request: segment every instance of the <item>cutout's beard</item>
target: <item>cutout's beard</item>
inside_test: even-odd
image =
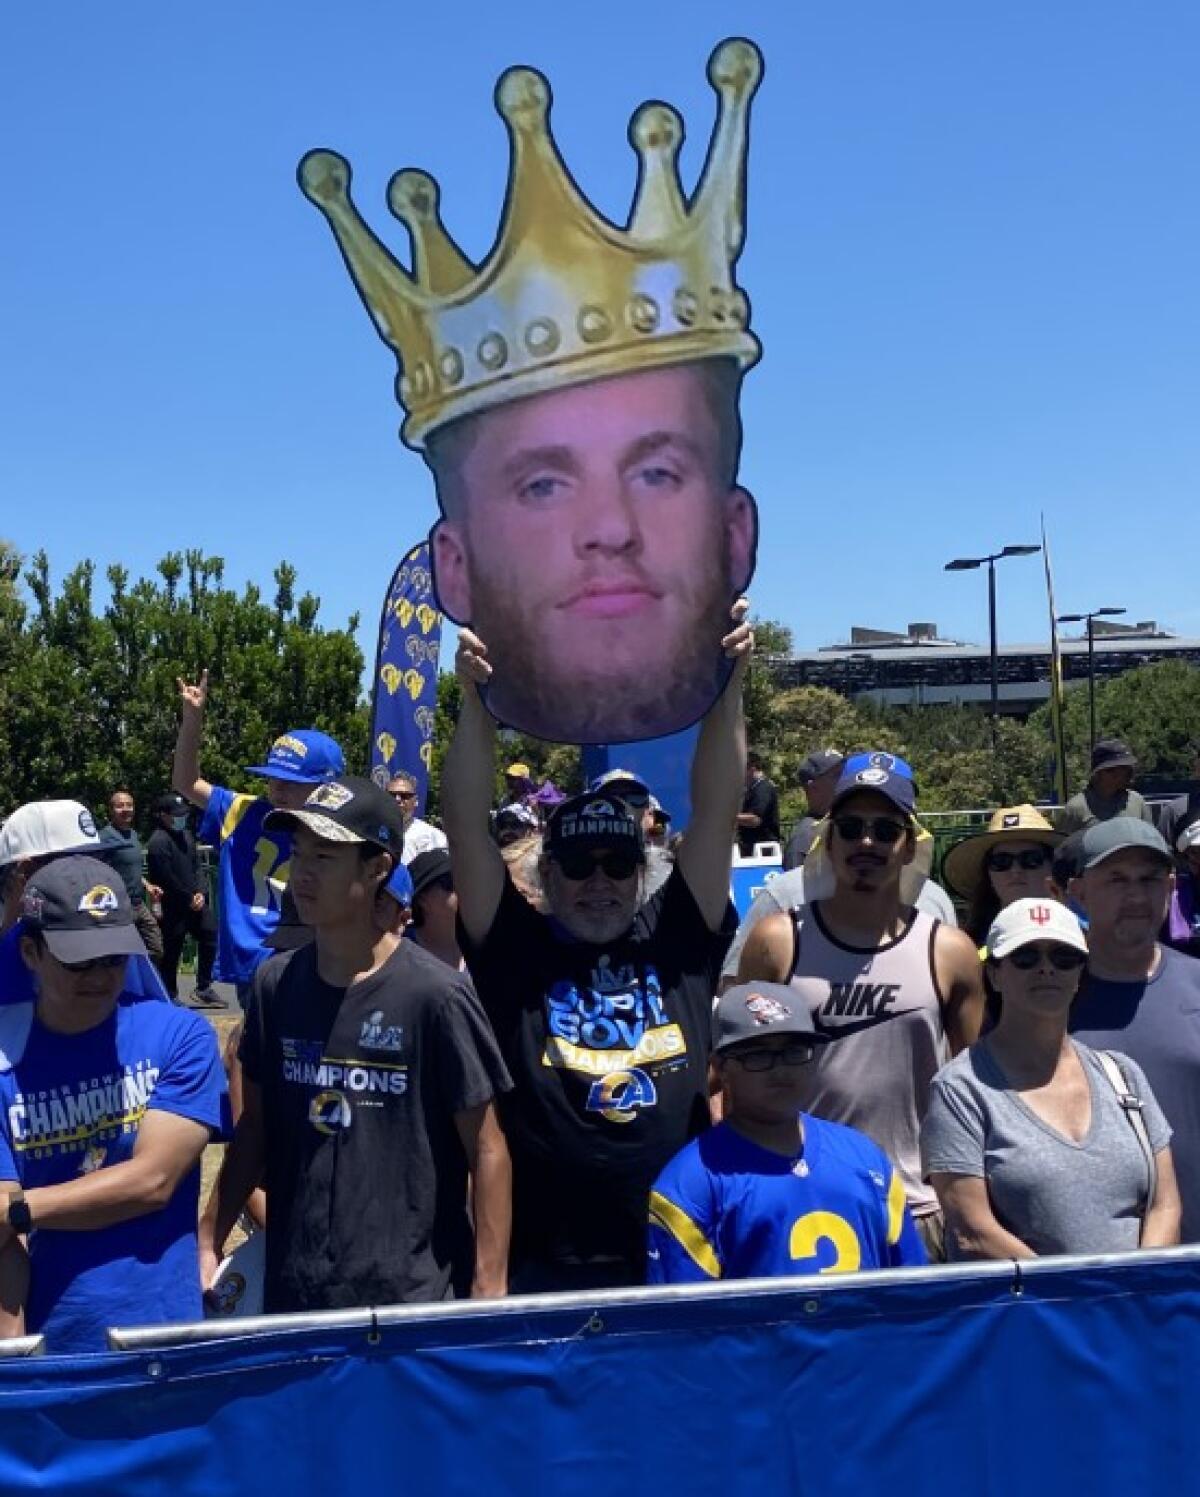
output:
[[[538,621],[522,606],[521,599],[469,560],[474,627],[486,645],[494,674],[486,694],[488,709],[504,724],[542,739],[571,743],[606,743],[666,736],[690,726],[707,712],[727,682],[733,664],[722,655],[721,640],[731,627],[729,612],[734,595],[729,583],[728,542],[723,527],[707,552],[712,563],[686,587],[670,660],[661,664],[649,640],[640,666],[616,673],[604,658],[566,662],[541,647]]]

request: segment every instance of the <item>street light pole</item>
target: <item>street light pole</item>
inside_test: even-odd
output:
[[[1003,547],[1001,551],[977,558],[959,558],[945,564],[944,570],[955,571],[976,569],[986,565],[988,569],[988,608],[989,630],[991,739],[994,753],[997,746],[997,728],[999,712],[998,646],[995,568],[995,561],[1006,557],[1035,554],[1041,551],[1041,545],[1011,545]]]
[[[990,657],[990,703],[992,748],[994,753],[997,746],[997,725],[999,712],[998,643],[996,597],[995,558],[989,556],[988,563],[989,641]]]
[[[1089,753],[1094,749],[1097,738],[1095,675],[1094,620],[1098,617],[1120,616],[1126,613],[1126,608],[1104,607],[1085,613],[1069,614],[1058,616],[1057,623],[1085,623],[1087,643],[1089,710]]]
[[[1096,724],[1095,677],[1094,620],[1094,615],[1088,614],[1086,621],[1088,656],[1089,720],[1089,755],[1094,751],[1097,735]]]

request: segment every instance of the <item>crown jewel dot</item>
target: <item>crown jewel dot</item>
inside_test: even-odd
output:
[[[601,307],[594,305],[587,305],[581,309],[577,321],[577,326],[581,339],[586,343],[597,343],[610,336],[612,329],[611,321],[606,311]]]
[[[695,294],[686,287],[679,287],[674,294],[673,303],[673,309],[677,320],[684,326],[692,326],[696,320],[698,312],[698,300]]]
[[[649,333],[655,330],[659,321],[659,308],[654,299],[644,294],[637,294],[630,299],[627,308],[627,317],[631,326],[638,332]]]
[[[465,371],[463,358],[457,349],[448,348],[441,355],[439,361],[439,370],[444,384],[452,386],[458,384],[462,379]]]
[[[559,347],[560,335],[556,325],[550,318],[539,318],[533,320],[528,326],[525,333],[525,344],[530,353],[536,356],[545,356],[551,354]]]
[[[480,363],[489,370],[498,370],[506,363],[508,356],[508,348],[504,339],[499,333],[488,333],[479,343],[477,353]]]
[[[674,110],[662,104],[651,104],[642,107],[634,117],[632,132],[634,144],[641,151],[668,149],[677,144],[681,138],[682,131],[680,118]]]
[[[506,71],[499,83],[496,96],[498,107],[504,118],[514,123],[529,123],[543,118],[548,110],[550,99],[549,87],[541,74],[531,68],[517,67]]]

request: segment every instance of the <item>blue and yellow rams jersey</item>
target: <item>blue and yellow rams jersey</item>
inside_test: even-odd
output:
[[[804,1152],[791,1160],[755,1144],[724,1122],[683,1148],[660,1175],[650,1197],[647,1278],[651,1284],[843,1272],[924,1264],[928,1260],[908,1210],[901,1180],[883,1151],[859,1131],[803,1114]]]
[[[215,975],[219,980],[241,984],[249,981],[260,962],[272,953],[263,944],[278,926],[283,891],[289,876],[291,837],[287,833],[267,832],[262,823],[273,807],[264,797],[241,794],[222,787],[214,787],[200,827],[198,839],[219,848],[218,947]]]

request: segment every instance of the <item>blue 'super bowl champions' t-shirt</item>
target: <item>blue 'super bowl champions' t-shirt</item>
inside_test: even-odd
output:
[[[652,1284],[842,1272],[924,1264],[928,1260],[907,1208],[904,1187],[886,1155],[863,1133],[803,1114],[804,1148],[795,1158],[787,1158],[755,1144],[724,1122],[683,1148],[660,1175],[651,1194],[647,1278]]]
[[[214,1030],[198,1014],[166,1003],[123,998],[108,1021],[75,1036],[48,1031],[34,1018],[20,1058],[0,1075],[0,1179],[19,1182],[25,1190],[65,1182],[131,1158],[143,1114],[154,1108],[184,1116],[228,1137],[228,1098]],[[51,1352],[105,1351],[107,1326],[197,1320],[202,1312],[197,1253],[197,1224],[200,1168],[183,1180],[166,1207],[109,1227],[84,1231],[35,1229],[30,1238],[31,1280],[26,1312],[27,1331],[44,1333]]]
[[[291,843],[289,834],[265,831],[262,823],[273,807],[265,798],[238,793],[223,787],[214,786],[198,832],[199,840],[219,848],[219,917],[218,950],[214,975],[219,980],[239,984],[248,983],[259,964],[272,953],[264,945],[278,924],[283,890],[288,880]]]

